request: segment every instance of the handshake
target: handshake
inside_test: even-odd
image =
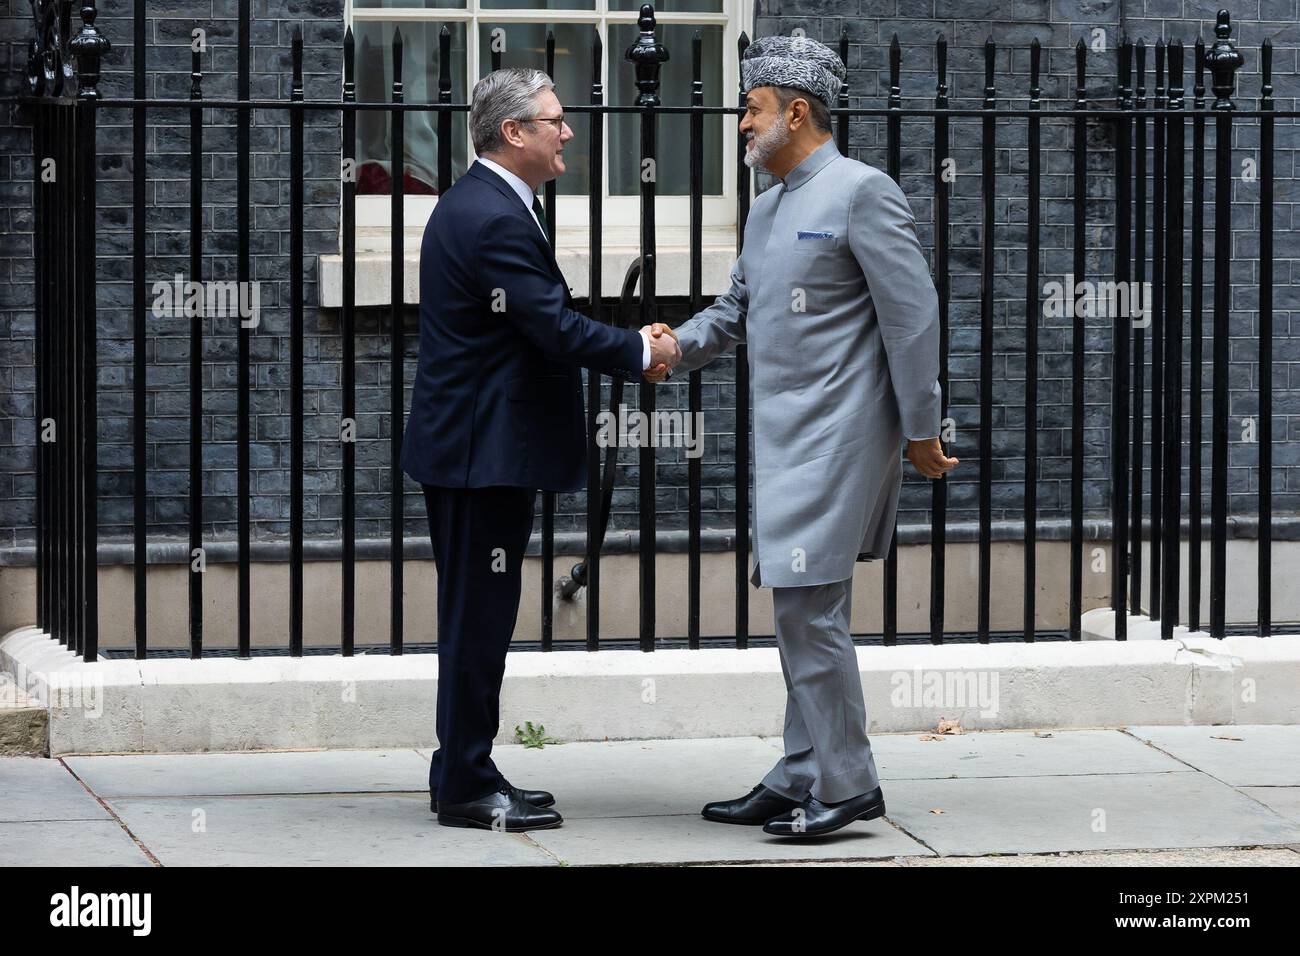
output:
[[[642,373],[645,380],[654,383],[661,382],[670,375],[672,369],[681,361],[682,355],[675,333],[664,323],[654,323],[639,330],[646,335],[650,344],[651,354],[649,367]]]

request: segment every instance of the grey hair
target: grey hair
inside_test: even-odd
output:
[[[526,119],[535,116],[537,111],[536,98],[541,91],[554,88],[554,83],[544,71],[528,68],[507,68],[491,72],[478,81],[473,88],[469,124],[474,151],[480,155],[497,151],[504,145],[500,125],[507,119]]]
[[[803,98],[809,104],[809,114],[815,129],[824,132],[832,132],[831,117],[827,106],[819,97],[800,89],[792,87],[776,86],[774,90],[778,99],[780,109],[784,110],[796,98]]]

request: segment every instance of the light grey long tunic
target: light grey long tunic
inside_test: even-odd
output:
[[[732,269],[730,290],[676,330],[684,356],[676,374],[699,368],[740,343],[747,344],[752,390],[755,489],[751,535],[756,564],[752,583],[772,587],[808,586],[849,579],[859,554],[884,557],[892,535],[901,482],[902,440],[931,438],[940,434],[939,333],[937,296],[904,193],[885,172],[840,155],[832,138],[807,157],[778,184],[756,197],[747,221],[742,253]]]

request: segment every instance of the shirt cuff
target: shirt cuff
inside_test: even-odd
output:
[[[649,368],[651,363],[651,348],[648,334],[643,331],[639,332],[643,341],[642,362],[642,369],[643,371]]]

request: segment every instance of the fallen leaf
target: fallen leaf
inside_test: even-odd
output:
[[[946,812],[941,808],[934,808],[929,811],[932,814],[942,814]]]
[[[937,729],[937,733],[944,734],[960,734],[964,733],[957,719],[940,719]]]
[[[931,734],[920,735],[919,739],[923,741],[940,741],[945,738]]]
[[[1049,732],[1042,732],[1034,731],[1034,737],[1047,738],[1053,737],[1053,734]]]

